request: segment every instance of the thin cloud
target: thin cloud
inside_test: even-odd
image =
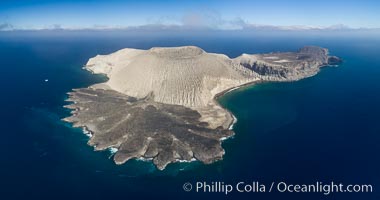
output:
[[[1,24],[0,25],[0,31],[9,31],[14,29],[12,28],[14,28],[12,24],[8,23],[3,23]]]
[[[181,17],[167,16],[163,16],[161,17],[148,19],[146,24],[133,26],[112,25],[104,25],[100,24],[90,25],[86,27],[75,27],[58,24],[47,25],[43,27],[16,27],[9,23],[4,23],[0,24],[0,31],[35,30],[35,31],[42,30],[91,30],[100,31],[104,30],[147,31],[175,31],[220,30],[230,30],[253,31],[326,31],[369,30],[380,30],[377,28],[352,28],[343,24],[339,24],[328,26],[318,26],[298,25],[286,26],[258,24],[251,23],[242,18],[238,17],[231,19],[224,19],[218,12],[210,10],[205,11],[189,12]]]
[[[182,26],[189,27],[205,28],[210,29],[223,30],[238,29],[242,29],[247,25],[246,21],[239,17],[235,18],[231,20],[227,19],[224,19],[220,13],[216,11],[210,10],[205,10],[207,11],[191,12],[190,12],[186,14],[182,17],[181,24]]]

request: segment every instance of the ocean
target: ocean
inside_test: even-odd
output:
[[[73,32],[59,31],[31,32],[0,32],[0,86],[2,93],[0,100],[2,106],[0,128],[1,137],[0,142],[0,199],[148,199],[208,199],[212,198],[229,199],[332,199],[336,200],[363,199],[367,200],[380,199],[380,125],[379,121],[380,105],[380,34],[356,33],[311,33],[260,33],[220,32],[175,33]],[[263,83],[235,90],[221,97],[218,101],[239,119],[234,126],[235,136],[222,143],[226,153],[223,160],[206,166],[198,162],[170,164],[164,171],[157,170],[151,162],[132,160],[121,166],[113,164],[111,151],[94,152],[92,147],[87,145],[88,137],[80,130],[60,120],[70,114],[63,106],[69,90],[107,81],[104,76],[91,74],[82,68],[89,58],[99,54],[108,54],[125,47],[146,49],[156,46],[177,46],[196,45],[209,52],[223,53],[233,58],[243,53],[263,53],[279,51],[294,51],[305,45],[318,45],[329,49],[331,54],[341,57],[344,61],[339,67],[325,67],[318,75],[295,82],[281,83]],[[328,183],[333,182],[347,184],[372,184],[372,193],[333,193],[326,195],[319,192],[309,193],[267,192],[271,183],[303,184]],[[265,192],[235,192],[228,193],[195,191],[196,182],[232,184],[243,182],[250,184],[257,183],[267,186]],[[184,191],[183,186],[186,182],[194,185],[190,192]]]

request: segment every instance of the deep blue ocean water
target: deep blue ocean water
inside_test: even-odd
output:
[[[363,199],[367,200],[380,199],[380,116],[380,36],[361,34],[286,34],[208,33],[186,34],[79,33],[53,32],[42,32],[0,33],[0,84],[1,92],[0,153],[0,199],[133,199],[149,197],[159,199],[202,199],[219,198],[240,199]],[[84,87],[107,80],[103,76],[91,74],[81,68],[89,58],[99,54],[107,54],[126,47],[147,49],[156,46],[196,45],[210,52],[224,53],[233,58],[243,53],[260,53],[276,51],[294,51],[305,45],[317,45],[329,48],[331,53],[344,59],[344,63],[337,67],[324,68],[317,76],[292,83],[265,83],[236,90],[222,97],[219,101],[239,119],[234,128],[236,135],[222,144],[226,151],[224,159],[211,165],[179,163],[170,165],[163,171],[158,171],[151,163],[134,160],[120,166],[114,165],[109,151],[95,152],[86,143],[88,139],[81,130],[61,121],[70,112],[62,107],[69,91],[74,88]],[[351,184],[373,184],[373,193],[336,193],[326,196],[320,193],[232,193],[227,196],[222,193],[200,193],[183,191],[182,186],[185,182],[193,183],[197,181],[221,181],[232,184],[241,181],[269,184],[273,181],[282,181],[295,184],[310,184],[318,181]]]

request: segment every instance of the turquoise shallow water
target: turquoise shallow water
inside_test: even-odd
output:
[[[350,184],[374,184],[375,193],[335,194],[326,197],[321,194],[293,194],[267,193],[229,194],[228,198],[287,199],[379,199],[378,187],[380,178],[379,137],[380,85],[378,79],[380,72],[380,38],[359,35],[342,36],[330,35],[290,35],[286,34],[240,35],[235,34],[161,35],[95,33],[59,33],[43,35],[34,33],[7,34],[3,32],[0,36],[1,84],[2,96],[0,100],[3,107],[2,111],[0,148],[1,152],[1,194],[7,199],[81,199],[85,198],[98,199],[106,198],[133,199],[145,197],[193,199],[226,198],[225,194],[184,192],[182,186],[185,182],[208,181],[221,181],[228,183],[257,181],[268,184],[274,181],[284,181],[292,183],[306,183],[335,181]],[[325,68],[317,76],[292,83],[267,83],[251,86],[230,92],[219,99],[220,103],[234,114],[239,119],[233,128],[237,135],[223,143],[226,153],[223,160],[210,165],[181,163],[171,165],[164,171],[157,171],[150,162],[131,161],[121,166],[113,164],[108,151],[95,152],[86,143],[88,139],[80,129],[74,128],[60,119],[70,114],[64,107],[67,92],[74,88],[84,87],[106,80],[101,76],[93,75],[81,69],[89,57],[99,54],[107,54],[125,47],[141,48],[145,49],[155,46],[175,46],[196,45],[210,52],[224,53],[232,57],[247,53],[295,50],[305,45],[318,45],[329,48],[332,54],[342,57],[345,61],[341,66]]]

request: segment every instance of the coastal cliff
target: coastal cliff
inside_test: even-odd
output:
[[[296,52],[292,52],[261,54],[256,54],[252,55],[244,54],[234,59],[234,63],[235,62],[259,74],[262,80],[273,81],[293,81],[312,76],[318,73],[321,67],[332,64],[337,64],[342,61],[337,57],[328,55],[328,51],[327,49],[314,46],[307,46],[302,48]]]
[[[323,48],[310,46],[302,48],[296,52],[257,54],[244,54],[234,59],[222,54],[208,53],[198,47],[190,46],[183,47],[153,48],[148,50],[130,49],[123,49],[109,55],[99,55],[89,60],[84,68],[92,72],[104,74],[110,79],[106,82],[85,88],[76,89],[69,93],[68,101],[73,102],[67,108],[72,109],[72,116],[63,119],[72,123],[76,127],[85,127],[90,131],[92,136],[88,143],[97,150],[103,150],[109,148],[114,148],[118,150],[114,156],[115,163],[120,164],[134,158],[152,159],[154,164],[160,169],[164,169],[166,165],[173,162],[199,160],[205,163],[210,163],[223,158],[224,151],[221,145],[222,140],[235,134],[229,128],[234,120],[232,114],[220,106],[215,99],[220,94],[235,88],[261,81],[293,81],[312,76],[318,73],[321,67],[331,64],[338,64],[341,60],[337,57],[328,55],[328,50]]]

